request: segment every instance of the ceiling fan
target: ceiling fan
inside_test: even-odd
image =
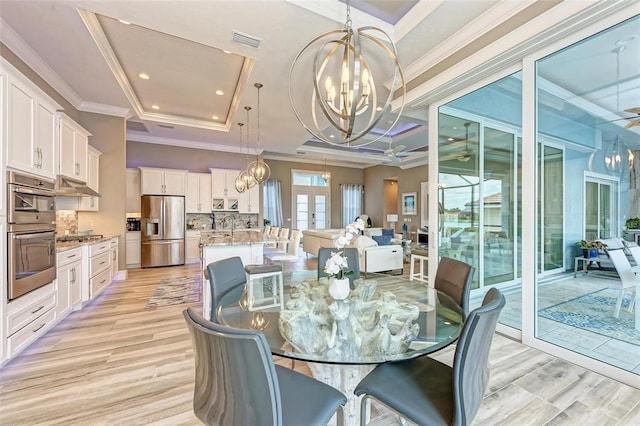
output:
[[[384,151],[384,155],[385,155],[390,158],[392,162],[396,162],[396,163],[400,161],[400,158],[396,155],[399,153],[405,150],[407,146],[403,145],[398,145],[395,147],[391,148],[391,144],[388,149]]]
[[[465,136],[464,140],[465,144],[465,148],[461,151],[453,152],[444,155],[441,159],[443,161],[457,160],[461,162],[466,162],[470,160],[473,156],[473,151],[469,147],[469,127],[471,124],[471,122],[464,122],[465,130]],[[462,142],[462,139],[450,138],[455,140],[458,142]]]
[[[623,118],[627,120],[632,120],[624,126],[626,129],[636,126],[640,126],[640,107],[633,107],[635,108],[631,108],[625,109],[625,112],[629,112],[630,113],[635,114],[639,117],[631,117]]]

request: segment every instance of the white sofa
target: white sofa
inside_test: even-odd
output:
[[[371,243],[369,238],[366,244],[357,244],[358,240],[364,237],[359,237],[354,240],[353,246],[358,248],[360,255],[359,259],[361,272],[377,272],[401,269],[403,268],[403,247],[399,244],[395,244],[379,246],[375,242]],[[341,233],[342,229],[329,229],[325,230],[307,230],[303,231],[303,252],[317,256],[319,248],[324,247],[331,248],[335,247],[335,241]]]

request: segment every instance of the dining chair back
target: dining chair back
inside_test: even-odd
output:
[[[241,258],[237,256],[220,260],[210,263],[207,267],[209,279],[211,295],[211,309],[209,318],[213,321],[217,321],[217,311],[220,300],[226,293],[238,286],[246,284],[246,278],[245,269]],[[241,294],[239,293],[238,301]]]
[[[269,225],[265,225],[264,232],[262,233],[266,236],[269,236],[270,234],[271,226]]]
[[[297,372],[275,365],[264,335],[258,331],[232,328],[206,320],[191,307],[182,311],[191,336],[195,363],[195,381],[193,401],[193,409],[197,418],[205,424],[225,426],[238,425],[293,425],[304,424],[325,425],[337,411],[341,421],[341,407],[346,401],[345,396],[329,386]]]
[[[614,312],[614,317],[618,319],[625,292],[628,291],[633,292],[636,288],[638,278],[631,268],[632,268],[623,249],[611,250],[605,249],[617,272],[620,279],[619,281],[613,280],[603,280],[609,283],[614,283],[614,286],[619,290]],[[632,311],[634,307],[635,297],[631,297],[628,310]]]
[[[275,226],[271,228],[270,237],[274,239],[277,239],[279,235],[280,229],[280,227],[275,227]]]
[[[295,229],[291,231],[291,235],[288,242],[286,252],[276,252],[266,253],[264,256],[273,261],[278,261],[283,263],[283,271],[284,269],[284,262],[290,262],[298,260],[298,253],[301,237],[302,235],[300,230]]]
[[[358,249],[354,247],[348,247],[343,249],[331,248],[319,248],[318,253],[317,278],[329,276],[324,270],[325,264],[330,257],[332,252],[343,251],[343,256],[347,257],[348,270],[355,272],[353,274],[348,276],[351,286],[354,280],[360,278],[360,266]]]
[[[492,340],[500,313],[505,304],[505,298],[497,288],[491,288],[485,296],[482,305],[470,313],[465,322],[457,344],[452,367],[429,357],[421,357],[404,362],[380,364],[356,386],[355,395],[365,395],[361,402],[361,425],[364,424],[368,399],[373,398],[392,409],[402,416],[418,424],[467,425],[471,424],[481,405],[489,380],[490,372],[488,359]]]
[[[435,289],[441,291],[453,298],[456,303],[461,306],[465,315],[469,314],[469,297],[475,268],[468,264],[452,258],[442,257],[438,265],[434,285]]]
[[[288,246],[288,242],[284,240],[288,240],[290,233],[290,229],[288,228],[282,228],[279,235],[278,239],[280,240],[277,245],[277,249],[279,250],[286,251]]]

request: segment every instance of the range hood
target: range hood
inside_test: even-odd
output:
[[[83,196],[102,197],[99,193],[87,186],[86,183],[63,176],[58,176],[56,184],[56,195],[61,196],[69,196],[74,197]]]

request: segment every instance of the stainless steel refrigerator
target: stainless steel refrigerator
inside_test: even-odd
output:
[[[185,257],[185,198],[181,196],[164,196],[142,195],[141,200],[141,268],[177,265],[183,265]]]

